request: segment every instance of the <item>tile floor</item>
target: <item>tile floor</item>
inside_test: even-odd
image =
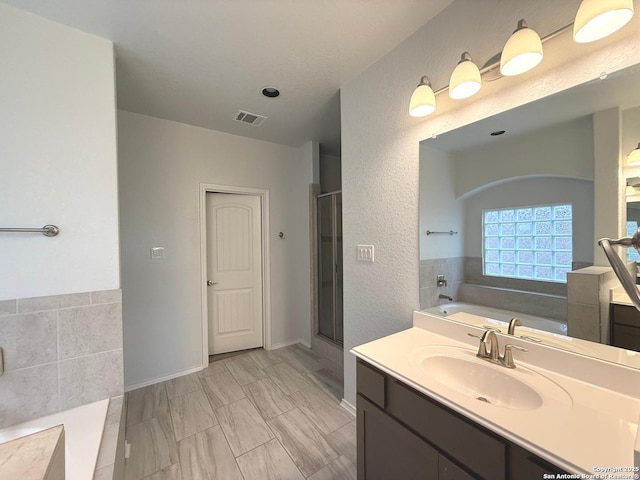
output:
[[[133,391],[127,394],[127,439],[131,446],[131,453],[125,464],[126,480],[298,480],[356,480],[356,419],[338,405],[343,394],[341,373],[327,364],[310,350],[299,344],[273,351],[253,350],[215,360],[203,371]]]

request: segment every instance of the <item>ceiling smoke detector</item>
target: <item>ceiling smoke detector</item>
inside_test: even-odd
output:
[[[238,122],[247,124],[255,126],[260,126],[267,117],[245,111],[240,110],[234,115],[234,120]]]

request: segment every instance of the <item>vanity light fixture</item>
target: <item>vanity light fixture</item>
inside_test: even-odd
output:
[[[434,92],[432,89],[430,80],[428,76],[422,76],[420,82],[414,91],[411,98],[409,113],[412,117],[424,117],[432,113],[436,110],[436,101]]]
[[[471,56],[467,51],[461,55],[461,59],[452,73],[449,84],[449,94],[450,98],[458,100],[468,98],[476,94],[480,89],[482,84],[481,75],[478,66],[472,60]]]
[[[640,143],[638,143],[638,146],[628,155],[627,162],[627,166],[633,166],[640,165]]]
[[[586,43],[603,38],[617,31],[630,21],[634,13],[633,0],[582,0],[574,21],[541,38],[537,33],[528,27],[524,19],[519,20],[517,28],[506,43],[502,52],[494,56],[480,69],[474,64],[468,52],[462,53],[462,58],[451,75],[450,84],[434,91],[427,76],[423,76],[411,98],[409,112],[412,117],[424,117],[434,112],[436,108],[435,96],[448,89],[451,99],[462,99],[472,97],[482,86],[482,75],[489,72],[494,72],[499,68],[500,74],[484,80],[496,80],[502,76],[514,76],[527,72],[539,64],[543,58],[543,43],[573,28],[573,39],[578,43]],[[601,80],[606,78],[606,72],[600,75]]]
[[[543,57],[543,51],[542,42],[538,34],[533,30],[528,27],[524,19],[520,19],[517,28],[504,46],[500,60],[500,73],[505,76],[515,76],[526,72],[532,69],[542,61]]]
[[[573,31],[573,38],[578,43],[587,43],[601,39],[617,31],[630,21],[634,13],[633,0],[583,0],[576,15]]]

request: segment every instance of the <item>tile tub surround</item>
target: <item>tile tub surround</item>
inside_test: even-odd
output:
[[[103,399],[123,395],[123,358],[121,290],[107,290],[41,297],[15,299],[0,301],[0,346],[3,350],[5,372],[0,378],[0,428]]]
[[[444,258],[420,260],[420,274],[419,278],[420,298],[420,307],[423,309],[438,305],[441,300],[438,297],[439,294],[444,294],[458,300],[458,289],[460,285],[464,280],[465,266],[465,257],[452,257],[450,258]],[[437,274],[444,274],[447,282],[447,287],[437,287],[436,282]]]
[[[183,480],[192,479],[257,480],[280,479],[356,479],[355,418],[340,406],[332,380],[323,373],[322,359],[304,346],[295,345],[272,351],[252,350],[233,357],[215,361],[201,372],[132,391],[127,393],[127,439],[131,445],[131,455],[125,464],[125,480]],[[198,428],[184,428],[197,423]],[[204,396],[209,404],[201,401]]]

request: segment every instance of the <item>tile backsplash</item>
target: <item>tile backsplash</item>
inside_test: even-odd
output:
[[[0,346],[3,350],[5,372],[0,378],[0,428],[102,399],[123,394],[123,355],[121,290],[109,290],[0,301]]]

